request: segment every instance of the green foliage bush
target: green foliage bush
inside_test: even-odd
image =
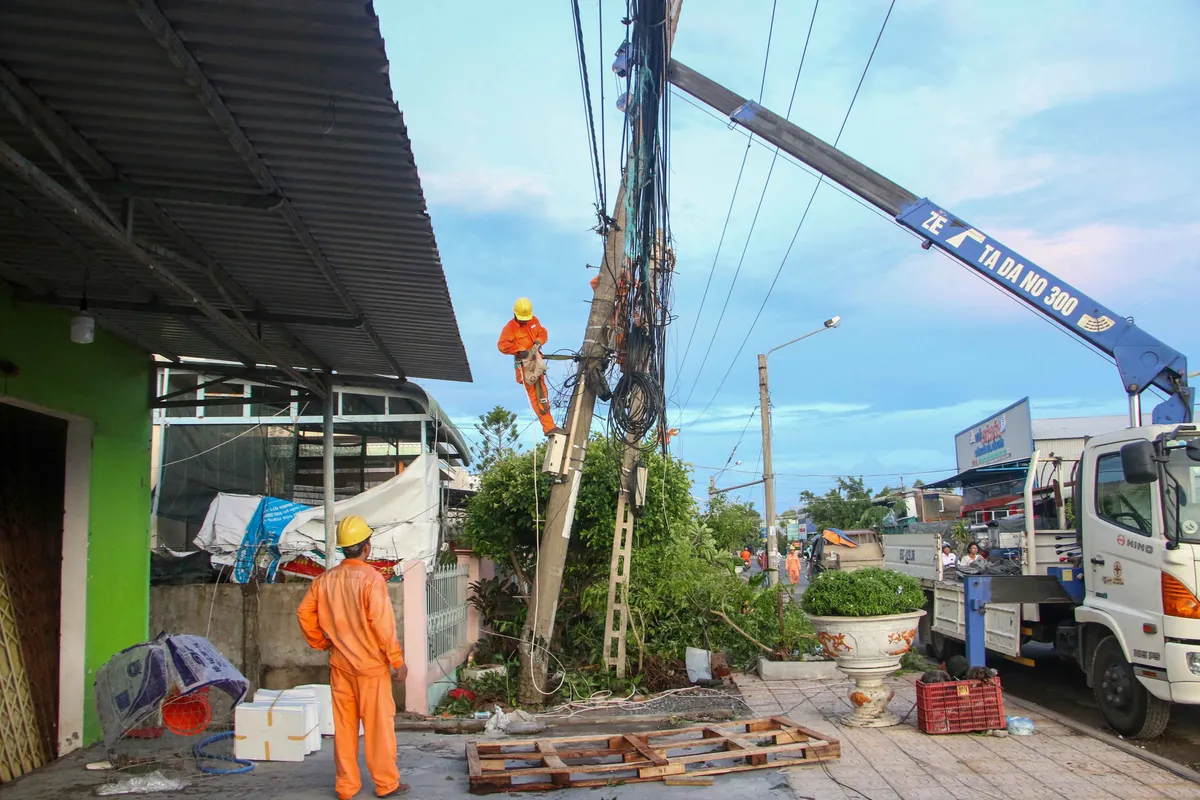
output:
[[[805,590],[802,603],[804,611],[815,616],[867,617],[906,613],[921,609],[925,603],[924,593],[917,578],[892,570],[870,568],[847,572],[829,570],[818,575]]]
[[[781,637],[777,606],[779,591],[748,584],[733,571],[738,560],[728,552],[758,534],[757,514],[750,505],[717,501],[702,514],[691,499],[691,477],[684,463],[648,447],[641,455],[649,470],[646,504],[635,529],[629,598],[632,624],[627,645],[631,667],[636,668],[640,656],[670,662],[683,658],[687,646],[727,652],[734,667],[750,665],[763,651],[712,613],[720,610],[751,636],[784,655],[793,654],[812,631],[797,605],[785,601],[783,632]],[[599,434],[592,434],[582,476],[552,648],[564,668],[603,664],[602,643],[622,443]],[[535,513],[545,518],[551,483],[540,473],[543,446],[535,452],[519,451],[500,454],[482,471],[480,491],[470,500],[460,542],[515,575],[519,586],[527,588],[535,573],[536,549]],[[494,630],[502,624],[506,635],[518,636],[525,601],[511,590],[503,597],[498,586],[480,587],[492,589],[477,607]],[[521,604],[521,612],[512,607],[513,600]]]

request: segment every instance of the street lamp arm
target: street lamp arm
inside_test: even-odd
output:
[[[840,316],[836,316],[826,321],[822,328],[813,331],[777,346],[766,351],[765,356],[769,356],[773,352],[791,345],[810,337],[825,330],[836,328],[840,323]]]

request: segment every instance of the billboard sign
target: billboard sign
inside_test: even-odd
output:
[[[1018,461],[1030,458],[1033,452],[1032,422],[1029,398],[1025,398],[956,435],[955,444],[958,472],[963,472],[974,468]]]

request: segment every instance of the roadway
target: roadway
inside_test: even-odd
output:
[[[1031,667],[997,658],[988,661],[1000,674],[1004,692],[1060,713],[1096,729],[1111,733],[1099,710],[1093,693],[1079,668],[1055,655],[1049,645],[1029,644],[1023,650],[1023,656],[1036,660],[1037,666]],[[1173,706],[1170,726],[1159,739],[1137,743],[1149,751],[1194,769],[1200,769],[1200,706]]]

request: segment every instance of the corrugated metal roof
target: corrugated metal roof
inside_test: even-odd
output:
[[[132,187],[113,186],[113,181],[252,196],[278,195],[283,204],[273,209],[141,199],[135,201],[133,236],[150,246],[169,249],[191,262],[163,261],[193,292],[166,285],[122,248],[81,225],[72,213],[27,182],[0,171],[0,277],[32,294],[54,293],[57,301],[77,302],[85,288],[100,323],[146,348],[169,355],[264,361],[239,334],[191,309],[189,314],[150,313],[130,304],[155,302],[172,307],[193,305],[192,293],[222,311],[240,310],[268,320],[249,327],[282,366],[337,369],[340,374],[383,374],[466,381],[471,377],[402,115],[392,97],[383,40],[371,2],[350,0],[8,0],[0,6],[0,69],[19,82],[18,100],[115,211]],[[0,109],[0,139],[78,197],[85,196],[15,116]],[[279,315],[333,318],[332,327],[315,320],[278,322]]]
[[[1087,417],[1075,417],[1032,419],[1033,438],[1036,442],[1045,440],[1081,439],[1125,429],[1128,425],[1128,416],[1091,416]],[[1144,424],[1152,424],[1151,413],[1143,414]]]

